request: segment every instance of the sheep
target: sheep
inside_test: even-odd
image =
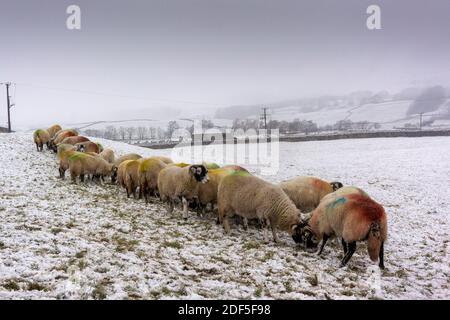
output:
[[[274,242],[279,242],[276,230],[278,228],[292,235],[296,227],[301,221],[301,213],[294,204],[279,186],[265,181],[246,172],[238,171],[223,178],[219,185],[218,192],[218,206],[219,220],[222,224],[226,233],[231,230],[227,219],[235,214],[248,219],[257,218],[271,228]],[[264,228],[264,241],[268,243],[267,228]]]
[[[166,164],[172,164],[174,163],[173,160],[168,157],[160,156],[154,156],[151,158],[157,159],[161,161]]]
[[[56,154],[57,150],[57,145],[62,142],[65,138],[78,135],[78,133],[76,130],[70,129],[65,129],[67,130],[62,130],[55,134],[54,138],[51,139],[49,145],[50,149],[52,149]]]
[[[43,149],[43,145],[46,144],[48,149],[49,146],[50,136],[47,130],[43,129],[37,129],[33,134],[33,139],[36,146],[38,152],[41,151],[42,153]]]
[[[139,171],[139,175],[140,197],[143,196],[147,204],[148,202],[148,195],[156,195],[158,188],[158,176],[161,170],[165,168],[167,164],[160,160],[160,157],[151,157],[147,159],[143,159],[140,163],[138,173]]]
[[[89,174],[103,177],[106,176],[111,176],[116,169],[113,164],[109,163],[100,157],[95,157],[85,153],[79,152],[75,152],[68,157],[70,174],[71,174],[72,183],[76,183],[76,178],[80,177],[81,182],[84,182],[84,177]]]
[[[299,210],[303,212],[308,212],[316,208],[319,204],[321,199],[326,195],[342,187],[342,183],[338,182],[334,182],[330,183],[315,177],[301,176],[279,183],[279,185],[294,203]]]
[[[217,169],[221,167],[217,164],[212,162],[207,162],[203,161],[202,164],[208,169]]]
[[[134,153],[129,153],[131,154],[126,154],[122,156],[121,156],[115,160],[114,164],[117,168],[123,162],[127,160],[137,160],[143,157],[139,155]]]
[[[207,184],[199,184],[197,189],[198,199],[198,209],[204,211],[209,204],[211,205],[211,209],[214,210],[214,206],[217,202],[217,197],[218,187],[221,181],[224,177],[237,171],[248,172],[247,170],[239,166],[233,165],[229,166],[225,166],[221,168],[211,169],[208,171],[209,181]]]
[[[117,184],[121,187],[126,188],[124,177],[125,177],[125,170],[127,163],[132,161],[134,160],[125,160],[119,164],[117,171]]]
[[[73,154],[76,150],[76,149],[73,145],[67,144],[59,144],[57,148],[57,157],[59,161],[59,174],[61,179],[65,179],[65,173],[69,167],[68,157]]]
[[[208,171],[204,165],[192,165],[182,166],[174,164],[168,166],[161,170],[158,176],[158,190],[162,201],[169,203],[168,212],[170,215],[173,211],[175,202],[181,198],[183,206],[183,217],[187,219],[188,201],[196,195],[197,183],[207,183],[209,179],[208,176]]]
[[[100,149],[98,144],[91,141],[88,141],[84,142],[76,143],[75,146],[77,147],[77,151],[82,152],[93,152],[98,154],[100,153]]]
[[[76,144],[84,142],[90,141],[87,137],[81,136],[72,136],[68,137],[64,138],[61,143],[66,144],[76,145]]]
[[[62,130],[61,126],[56,124],[47,129],[48,132],[50,136],[50,138],[53,138],[56,134],[58,132]]]
[[[369,197],[365,195],[357,193],[349,193],[349,194],[341,196],[331,194],[327,196],[313,212],[312,216],[308,221],[304,221],[297,227],[293,237],[294,241],[298,243],[303,243],[307,250],[316,249],[321,239],[322,243],[318,254],[321,254],[328,239],[333,236],[340,237],[345,255],[341,261],[341,267],[345,266],[352,256],[356,249],[356,242],[367,240],[369,257],[373,261],[379,260],[379,267],[384,270],[384,243],[387,238],[387,218],[383,207]]]
[[[135,199],[136,197],[136,189],[138,188],[139,184],[139,167],[142,159],[137,159],[139,160],[131,160],[126,162],[124,166],[123,177],[123,182],[126,188],[127,193],[127,197],[128,197],[132,194]]]
[[[108,162],[110,163],[114,163],[115,161],[115,155],[113,150],[108,148],[101,151],[100,156]]]

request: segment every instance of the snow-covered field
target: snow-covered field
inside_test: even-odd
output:
[[[225,235],[212,216],[201,218],[193,214],[184,222],[179,212],[169,217],[163,206],[155,200],[152,205],[126,198],[125,194],[112,185],[98,186],[91,183],[75,185],[58,179],[55,155],[47,151],[37,153],[30,134],[0,134],[0,298],[39,299],[106,298],[115,299],[198,298],[352,299],[450,298],[449,242],[450,238],[450,137],[345,140],[280,144],[280,172],[275,176],[265,178],[276,182],[297,175],[313,175],[362,187],[375,199],[384,205],[388,214],[389,236],[385,251],[386,269],[382,272],[370,261],[364,244],[359,244],[357,252],[345,268],[338,268],[342,252],[336,241],[327,246],[322,257],[303,251],[285,233],[281,238],[282,244],[263,244],[261,230],[252,227],[246,232],[239,226],[234,226],[230,235]],[[106,146],[114,148],[118,153],[137,152],[143,155],[170,154],[170,150],[151,150],[109,141],[100,141]]]

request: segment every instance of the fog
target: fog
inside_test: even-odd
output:
[[[366,1],[362,0],[328,1],[199,0],[105,1],[72,0],[12,1],[0,0],[0,38],[2,42],[0,53],[0,82],[10,81],[16,84],[12,89],[16,106],[12,110],[13,128],[42,126],[55,122],[68,123],[139,118],[162,119],[212,115],[216,108],[231,105],[253,104],[320,95],[343,94],[358,90],[386,90],[393,92],[412,86],[450,85],[450,18],[450,2],[446,0],[426,2],[416,0],[388,1]],[[369,30],[366,26],[366,8],[374,2],[381,7],[381,30]],[[81,30],[69,30],[66,26],[66,9],[72,3],[81,7]],[[6,123],[5,87],[0,85],[0,127]]]

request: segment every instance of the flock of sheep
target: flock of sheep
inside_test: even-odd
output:
[[[341,265],[345,266],[356,250],[356,241],[367,241],[368,252],[372,261],[379,261],[379,267],[384,269],[384,243],[387,237],[387,219],[383,207],[372,199],[362,190],[356,187],[344,186],[339,182],[329,182],[313,177],[297,177],[279,184],[272,184],[253,175],[244,168],[234,165],[220,167],[213,163],[192,164],[174,163],[170,158],[158,156],[144,158],[136,154],[127,154],[117,158],[113,150],[107,149],[70,129],[64,130],[57,124],[47,129],[35,130],[33,137],[38,151],[42,151],[44,144],[58,154],[60,178],[64,179],[65,173],[68,169],[74,184],[78,178],[83,182],[87,177],[102,184],[106,178],[126,189],[127,197],[144,198],[147,203],[150,197],[157,197],[168,205],[168,212],[172,213],[176,204],[181,202],[183,206],[183,218],[188,218],[188,208],[196,209],[199,214],[208,210],[217,213],[217,221],[222,224],[226,233],[230,230],[229,217],[240,216],[245,230],[249,219],[257,219],[263,228],[264,240],[268,242],[268,228],[272,231],[274,241],[279,242],[276,231],[278,229],[290,234],[295,242],[300,244],[308,251],[317,250],[320,241],[320,255],[328,239],[333,235],[341,238],[344,254]]]

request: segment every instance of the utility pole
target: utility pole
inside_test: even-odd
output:
[[[7,82],[9,83],[5,83],[6,87],[7,101],[7,105],[8,123],[8,132],[11,133],[11,126],[10,111],[11,107],[10,103],[9,88],[11,84],[11,83]]]
[[[263,114],[262,114],[260,119],[264,121],[264,129],[267,130],[267,108],[265,107],[261,109],[263,109]]]

